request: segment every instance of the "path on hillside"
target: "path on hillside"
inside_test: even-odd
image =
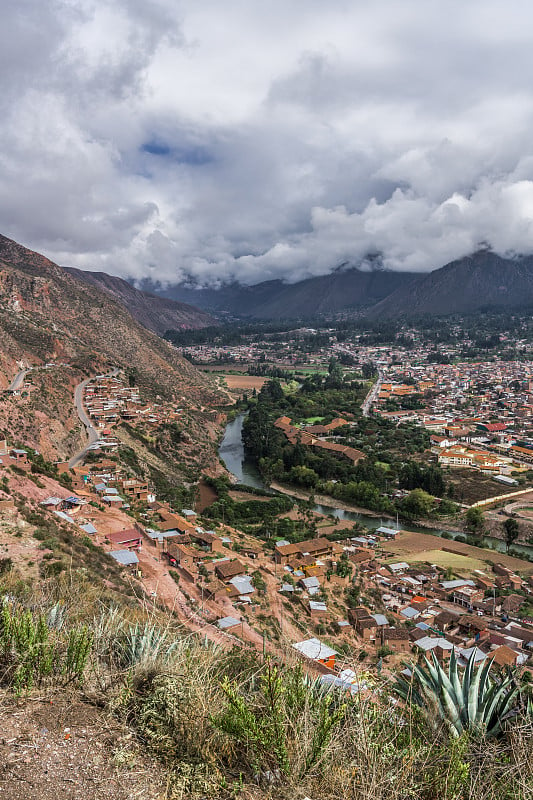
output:
[[[24,380],[26,376],[30,370],[28,367],[27,369],[23,369],[18,372],[15,376],[13,380],[7,390],[14,392],[19,390],[23,384]]]
[[[86,386],[95,378],[87,378],[75,387],[74,394],[74,404],[79,420],[85,428],[88,436],[88,441],[84,447],[69,459],[68,464],[69,468],[72,468],[83,462],[90,447],[99,440],[99,435],[96,429],[93,425],[83,403],[84,394]],[[114,368],[111,372],[107,373],[104,377],[115,377],[119,372],[118,368]]]
[[[364,401],[361,407],[363,416],[368,417],[370,412],[370,408],[377,397],[381,388],[384,378],[384,374],[382,369],[378,367],[378,376],[375,384],[371,388]]]

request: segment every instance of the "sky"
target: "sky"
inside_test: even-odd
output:
[[[68,266],[170,283],[191,279],[210,286],[235,279],[250,284],[276,277],[291,281],[329,272],[345,264],[425,272],[488,245],[502,256],[533,252],[533,7],[528,0],[446,0],[366,0],[268,0],[4,0],[0,30],[0,232]]]

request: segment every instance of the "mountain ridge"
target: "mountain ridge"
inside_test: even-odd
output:
[[[470,255],[460,258],[430,272],[420,273],[409,273],[378,270],[363,271],[355,268],[335,271],[327,275],[288,284],[279,280],[263,282],[252,286],[243,286],[234,282],[217,289],[196,289],[178,284],[161,290],[151,283],[152,291],[190,302],[193,298],[199,307],[210,308],[217,315],[227,314],[250,319],[307,319],[318,316],[351,312],[373,319],[380,317],[391,318],[424,314],[445,315],[453,313],[469,314],[488,309],[518,309],[533,305],[533,256],[503,257],[489,250],[480,250]]]
[[[413,273],[403,273],[384,270],[363,270],[352,268],[332,272],[327,275],[308,278],[291,284],[278,280],[265,281],[251,286],[245,286],[234,282],[217,289],[194,289],[179,283],[163,289],[148,281],[142,283],[143,288],[162,296],[195,305],[217,314],[227,314],[256,319],[277,319],[310,317],[352,309],[359,309],[372,306],[398,288],[409,285],[417,276]]]
[[[94,286],[112,296],[115,300],[123,305],[140,324],[159,335],[163,335],[168,329],[196,329],[216,324],[216,320],[207,312],[193,306],[148,292],[141,291],[124,279],[101,272],[93,272],[70,267],[63,267],[67,272],[83,282]]]
[[[407,289],[400,287],[369,310],[368,316],[375,318],[381,316],[389,318],[422,314],[446,315],[453,313],[467,314],[488,309],[519,309],[533,304],[533,256],[521,256],[511,259],[500,256],[490,251],[483,250],[451,262],[436,270],[424,274]]]
[[[37,368],[32,371],[32,383],[38,382],[36,390],[20,405],[6,406],[5,415],[0,418],[0,428],[9,439],[29,442],[49,458],[68,457],[79,443],[80,431],[73,405],[74,386],[89,375],[117,366],[128,372],[134,368],[135,381],[148,397],[158,395],[164,401],[174,402],[190,412],[190,427],[205,450],[207,463],[215,455],[212,443],[207,440],[207,423],[195,409],[215,403],[221,398],[209,377],[199,372],[168,343],[136,321],[125,307],[105,292],[80,280],[43,256],[0,234],[0,387],[6,388],[22,363]],[[38,370],[51,361],[54,370]]]

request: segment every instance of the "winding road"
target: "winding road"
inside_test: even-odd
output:
[[[28,368],[19,371],[15,376],[13,380],[7,390],[14,392],[19,390],[22,386],[25,378],[30,369]]]
[[[84,460],[90,447],[99,440],[99,436],[98,432],[92,423],[83,403],[83,399],[86,386],[94,379],[88,378],[76,386],[74,392],[74,405],[79,419],[86,430],[88,438],[87,444],[79,451],[69,459],[68,464],[69,468],[73,468]],[[104,376],[106,377],[115,377],[118,373],[120,369],[116,368]]]

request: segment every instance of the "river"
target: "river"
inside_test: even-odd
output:
[[[246,414],[240,414],[226,426],[225,433],[219,448],[219,455],[227,470],[234,475],[238,483],[255,488],[269,490],[254,464],[246,459],[242,437],[242,429]],[[330,505],[316,504],[313,509],[321,514],[334,516],[339,519],[359,522],[370,531],[374,530],[384,524],[393,527],[397,527],[395,523],[390,520],[363,513],[350,511]],[[430,528],[409,523],[409,527],[401,526],[403,530],[429,534],[441,537],[445,534],[450,537],[455,539],[463,533]],[[506,552],[505,543],[501,540],[490,536],[484,538],[480,545],[493,551]],[[518,556],[533,557],[533,547],[521,544],[514,544],[512,550]]]

